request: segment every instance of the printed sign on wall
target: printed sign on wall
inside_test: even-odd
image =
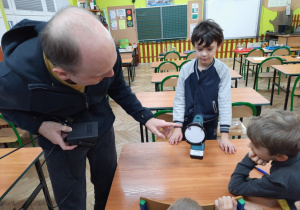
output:
[[[133,27],[133,22],[132,9],[126,9],[126,13],[127,27]]]

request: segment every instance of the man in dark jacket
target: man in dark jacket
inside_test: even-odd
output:
[[[153,118],[151,111],[143,107],[125,83],[122,72],[122,62],[118,51],[110,34],[94,16],[86,10],[74,7],[69,7],[59,12],[47,23],[35,21],[23,20],[4,35],[1,44],[4,54],[4,61],[0,63],[0,111],[7,120],[11,121],[21,128],[27,130],[33,134],[39,134],[39,144],[43,149],[47,158],[47,163],[56,201],[60,209],[74,210],[86,208],[86,181],[85,177],[86,163],[86,157],[89,161],[91,170],[91,180],[95,188],[95,209],[104,209],[117,163],[117,159],[113,127],[114,115],[106,98],[107,94],[118,103],[129,114],[136,120],[146,125],[150,131],[163,138],[170,133],[171,128],[174,124]],[[92,147],[68,145],[63,139],[72,129],[67,123],[90,122],[98,122],[98,138],[96,144]],[[159,128],[164,128],[164,133],[159,132]]]

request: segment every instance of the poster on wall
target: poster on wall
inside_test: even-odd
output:
[[[117,16],[121,19],[123,19],[124,16],[125,18],[126,14],[125,13],[125,9],[119,9],[115,10],[117,11]]]
[[[112,19],[111,22],[111,29],[114,30],[118,30],[118,26],[117,21],[116,19]]]
[[[174,0],[145,0],[147,1],[147,5],[148,7],[151,6],[155,6],[170,5],[174,5]]]
[[[132,9],[126,9],[126,13],[127,27],[133,27],[133,20],[132,13]]]
[[[191,12],[192,16],[192,20],[197,20],[198,18],[198,3],[193,3],[192,6],[192,14]]]

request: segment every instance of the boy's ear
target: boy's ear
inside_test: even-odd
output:
[[[287,160],[288,158],[288,156],[286,155],[276,155],[275,159],[276,157],[276,161],[283,162]]]
[[[56,66],[53,70],[54,73],[61,79],[65,81],[70,79],[70,77],[69,73],[64,70],[64,69],[57,67]]]

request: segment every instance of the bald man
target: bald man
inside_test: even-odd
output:
[[[117,158],[113,125],[115,117],[106,98],[107,94],[118,103],[129,114],[136,120],[144,124],[154,133],[162,138],[170,134],[171,126],[178,126],[178,125],[153,118],[152,112],[142,106],[125,82],[122,73],[122,65],[119,53],[111,36],[95,16],[86,10],[75,7],[68,7],[58,12],[48,23],[26,20],[20,22],[3,36],[2,47],[4,54],[4,61],[0,63],[0,111],[7,120],[11,121],[21,128],[39,136],[39,143],[45,154],[47,165],[57,204],[61,210],[79,210],[86,209],[86,158],[88,158],[91,172],[91,179],[95,189],[95,209],[105,209],[107,199],[117,163]],[[69,145],[62,139],[72,130],[71,123],[94,122],[98,122],[98,139],[94,146],[90,147]],[[165,128],[163,133],[158,132],[160,128]]]

